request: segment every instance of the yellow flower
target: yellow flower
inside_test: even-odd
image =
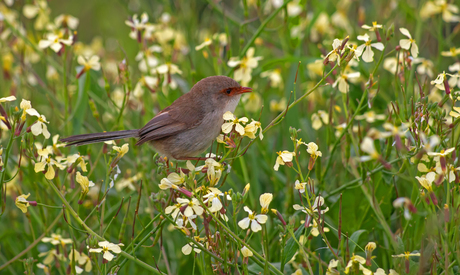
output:
[[[95,55],[91,56],[90,58],[86,57],[84,57],[80,55],[77,59],[78,64],[84,66],[83,71],[85,72],[90,70],[91,69],[97,71],[99,71],[101,67],[99,60],[99,56]]]
[[[374,52],[372,51],[372,47],[378,49],[376,50],[382,51],[384,50],[384,46],[381,42],[373,43],[372,42],[368,34],[364,34],[366,35],[361,35],[357,37],[357,39],[366,42],[358,47],[355,52],[357,57],[361,56],[363,60],[364,61],[368,63],[373,61]]]
[[[358,120],[362,120],[365,119],[368,123],[372,123],[376,121],[377,120],[382,120],[386,119],[386,116],[383,114],[375,114],[375,112],[373,111],[369,111],[361,115],[356,116],[357,121]]]
[[[315,219],[313,219],[313,223],[311,225],[310,223],[311,230],[310,232],[314,237],[318,237],[316,236],[320,235],[320,231],[319,226]],[[320,230],[323,230],[324,232],[328,232],[331,230],[327,227],[325,226]]]
[[[201,251],[200,246],[201,248],[201,244],[199,245],[196,244],[192,242],[189,243],[183,246],[181,250],[184,255],[188,255],[191,254],[192,250],[196,253],[200,253]],[[202,239],[201,238],[197,236],[193,238],[198,242]]]
[[[273,70],[262,72],[260,76],[264,78],[268,77],[270,80],[270,86],[273,88],[278,88],[282,89],[283,88],[283,84],[282,80],[281,71],[280,69],[277,69]]]
[[[121,158],[122,157],[129,151],[129,145],[130,144],[126,143],[121,146],[122,147],[116,146],[111,147],[116,151],[118,152],[117,158]]]
[[[103,241],[98,243],[99,247],[102,247],[100,248],[90,248],[89,251],[91,253],[103,253],[103,258],[108,261],[111,261],[114,257],[114,256],[110,251],[114,253],[118,254],[122,252],[120,246],[124,246],[122,243],[116,244],[111,243],[107,241]]]
[[[422,75],[426,74],[427,75],[431,78],[433,77],[433,71],[434,65],[432,61],[424,58],[422,58],[418,57],[420,58],[415,58],[412,62],[412,64],[421,64],[417,66],[417,73]]]
[[[408,37],[408,39],[402,39],[399,41],[399,45],[404,49],[407,50],[411,49],[411,55],[415,58],[417,58],[418,54],[418,47],[414,39],[412,39],[411,35],[408,30],[404,28],[401,28],[399,29],[404,36]]]
[[[251,93],[247,93],[242,95],[241,100],[244,104],[244,109],[250,112],[254,113],[259,111],[262,104],[262,99],[258,92],[252,92]]]
[[[212,40],[210,38],[206,38],[204,42],[201,44],[195,47],[195,50],[198,51],[212,44]]]
[[[23,111],[23,113],[21,117],[21,120],[24,121],[26,120],[26,114],[33,116],[40,117],[40,114],[31,106],[31,102],[24,99],[23,98],[20,104],[20,107]]]
[[[223,115],[223,119],[231,122],[225,122],[222,126],[222,132],[226,134],[230,133],[232,130],[234,125],[235,127],[235,131],[241,135],[242,137],[245,133],[245,130],[243,125],[247,123],[248,122],[248,118],[244,117],[238,119],[238,118],[233,115],[230,111],[228,111]]]
[[[67,27],[73,30],[77,29],[77,28],[79,24],[79,19],[73,16],[66,14],[61,14],[55,18],[54,22],[56,25],[57,26]]]
[[[40,254],[37,256],[42,257],[46,256],[43,262],[46,265],[48,265],[52,263],[56,260],[58,260],[60,261],[65,259],[63,253],[57,253],[57,251],[56,249],[52,249],[52,250],[40,253]]]
[[[460,55],[460,48],[451,47],[449,51],[442,51],[441,54],[443,56],[450,56],[454,57],[458,55]]]
[[[339,272],[334,268],[336,268],[338,264],[338,260],[333,259],[329,262],[328,267],[328,268],[326,272],[326,275],[336,275],[341,273]]]
[[[244,131],[244,136],[246,136],[252,139],[254,139],[256,138],[255,133],[256,135],[257,130],[259,130],[259,137],[261,141],[263,138],[263,130],[260,122],[256,121],[253,120],[253,121],[245,126]]]
[[[363,29],[368,29],[370,31],[374,31],[378,29],[382,29],[384,27],[380,24],[376,24],[378,23],[375,21],[373,23],[372,21],[372,26],[371,26],[364,24],[361,26]]]
[[[374,159],[379,159],[380,157],[379,153],[376,150],[374,145],[374,141],[370,138],[369,137],[365,137],[363,140],[363,142],[361,144],[361,150],[366,153],[370,155],[368,156],[361,156],[360,160],[364,162],[367,161]]]
[[[13,101],[17,99],[16,98],[15,96],[10,96],[6,97],[0,98],[0,103]]]
[[[67,244],[71,244],[73,242],[72,239],[68,238],[67,239],[63,238],[62,237],[62,236],[58,234],[53,233],[52,232],[51,237],[44,237],[42,240],[42,242],[46,243],[50,243],[54,245],[59,245],[59,244],[63,246]]]
[[[443,73],[439,74],[438,75],[436,79],[431,81],[430,83],[433,85],[435,85],[438,89],[443,91],[446,90],[446,84],[447,75],[451,76],[452,77],[457,77],[457,75],[450,74],[443,71]]]
[[[294,204],[293,207],[296,210],[300,210],[305,213],[309,215],[311,215],[315,212],[318,213],[319,209],[321,209],[320,211],[321,217],[324,213],[328,212],[329,208],[328,207],[324,208],[325,199],[321,196],[317,196],[313,205],[312,206],[312,210],[311,210],[308,208],[298,204]]]
[[[334,39],[332,44],[333,50],[328,53],[325,58],[325,60],[333,62],[337,60],[338,64],[340,65],[341,62],[340,57],[341,59],[340,53],[340,49],[342,45],[343,41],[344,40],[336,39],[338,38]]]
[[[344,273],[347,274],[350,272],[350,268],[352,268],[352,270],[358,270],[358,269],[365,275],[372,275],[372,272],[368,269],[363,266],[366,262],[366,259],[358,255],[353,255],[347,265],[345,269]]]
[[[145,87],[149,90],[151,91],[155,91],[155,89],[158,85],[158,77],[146,76],[142,76],[137,83],[134,89],[133,94],[136,98],[139,98],[143,96],[144,92],[143,87]]]
[[[316,159],[318,157],[322,157],[322,152],[318,150],[319,148],[317,144],[313,142],[311,142],[307,144],[307,151],[311,156],[312,158]]]
[[[366,253],[370,253],[374,250],[376,249],[376,243],[374,242],[369,242],[365,247],[365,249]]]
[[[441,152],[437,153],[439,152],[432,152],[426,153],[430,156],[434,156],[445,157],[450,154],[455,150],[455,147],[453,147],[445,150],[441,150]]]
[[[248,49],[245,57],[243,57],[240,61],[238,57],[231,57],[227,64],[230,67],[235,67],[240,66],[234,72],[234,79],[237,81],[241,81],[242,85],[246,85],[250,82],[252,78],[251,73],[252,75],[252,70],[258,66],[258,61],[264,57],[254,57],[255,49],[252,47]]]
[[[300,193],[304,193],[305,192],[305,188],[307,183],[306,182],[302,182],[302,183],[298,180],[296,180],[295,185],[295,189],[299,191]]]
[[[246,247],[247,246],[243,246],[241,250],[241,252],[244,258],[245,257],[251,257],[253,256],[253,252]]]
[[[460,62],[457,62],[450,66],[449,67],[449,71],[453,72],[454,73],[448,81],[448,83],[451,88],[456,88],[454,87],[460,88]]]
[[[329,125],[329,114],[326,112],[322,110],[317,111],[319,112],[313,114],[311,118],[312,122],[312,128],[316,130],[320,129],[322,127],[323,123],[327,125],[328,123]]]
[[[147,13],[143,13],[140,18],[140,20],[138,19],[138,15],[136,14],[133,15],[132,20],[127,20],[126,19],[125,24],[133,29],[138,31],[142,30],[146,28],[146,23],[147,23],[149,18],[148,17]]]
[[[451,111],[450,111],[449,115],[455,118],[456,118],[460,117],[460,107],[456,107],[455,106],[451,107],[454,109]]]
[[[334,88],[338,86],[339,91],[342,93],[347,93],[349,90],[349,86],[348,82],[352,80],[357,79],[360,77],[360,72],[352,72],[354,73],[342,74],[340,75],[334,83],[333,86]]]
[[[445,0],[438,0],[434,1],[427,1],[420,11],[420,15],[422,19],[426,19],[432,16],[437,14],[442,13],[442,19],[446,22],[460,22],[460,16],[456,15],[457,14],[459,10],[457,6],[452,4],[447,3]]]
[[[276,99],[271,100],[270,103],[270,111],[275,112],[281,112],[285,111],[285,110],[287,106],[287,101],[284,97],[280,99],[282,100],[277,101]]]
[[[222,164],[218,162],[214,159],[212,158],[207,158],[204,165],[196,168],[195,171],[201,171],[205,166],[207,169],[207,176],[211,186],[214,186],[220,179],[222,175],[223,168]]]
[[[90,272],[92,269],[92,263],[90,258],[85,254],[82,252],[81,254],[78,250],[74,249],[73,248],[69,254],[69,260],[72,261],[75,257],[75,260],[78,264],[82,266],[85,265],[85,269],[83,269],[87,272]]]
[[[27,199],[30,195],[30,193],[26,195],[25,194],[19,195],[21,196],[16,197],[15,204],[23,213],[26,213],[27,211],[27,207],[31,206],[27,200]]]
[[[274,168],[275,171],[278,171],[280,165],[284,165],[287,163],[291,163],[295,154],[295,152],[291,152],[284,150],[285,151],[281,151],[277,152],[278,156],[275,163]]]
[[[420,185],[424,188],[429,192],[433,192],[432,186],[432,182],[433,182],[435,178],[435,173],[433,172],[431,172],[421,177],[416,176],[415,178],[419,181]]]
[[[77,172],[76,175],[76,180],[80,185],[82,189],[82,193],[85,194],[87,194],[89,191],[89,187],[92,187],[96,185],[91,181],[90,182],[86,176],[82,176],[80,172]]]
[[[48,169],[46,173],[45,174],[45,179],[46,177],[49,181],[50,180],[54,179],[55,175],[55,171],[53,166],[55,166],[62,170],[63,169],[65,169],[65,166],[53,159],[48,155],[52,152],[48,149],[47,148],[40,150],[40,149],[37,151],[40,157],[39,162],[35,163],[34,170],[37,173],[44,171],[45,171],[46,167],[48,167]]]
[[[261,195],[259,201],[260,199],[260,204],[262,208],[261,213],[264,214],[268,213],[269,208],[269,204],[270,204],[273,198],[273,194],[269,193],[265,193]]]

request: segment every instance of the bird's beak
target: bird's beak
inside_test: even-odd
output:
[[[235,94],[240,94],[252,92],[252,88],[248,87],[240,87]]]

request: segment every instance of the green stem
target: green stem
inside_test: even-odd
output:
[[[239,57],[239,59],[242,59],[245,55],[248,50],[252,45],[257,38],[261,33],[269,22],[282,10],[284,9],[284,7],[292,0],[286,0],[283,5],[274,11],[259,27],[251,38],[246,44],[240,52]],[[234,68],[231,68],[227,73],[226,75],[228,76],[233,72]]]
[[[200,198],[196,198],[199,200],[200,204],[206,211],[209,215],[213,217],[213,218],[226,232],[232,236],[234,240],[242,246],[246,246],[253,254],[256,258],[262,262],[267,262],[267,263],[275,274],[283,275],[283,273],[281,272],[267,260],[263,257],[256,251],[245,242],[242,240],[231,230],[218,218],[210,211]],[[263,267],[263,265],[260,266]]]
[[[1,175],[0,176],[0,183],[1,187],[0,190],[1,194],[0,199],[1,210],[0,217],[4,214],[4,212],[6,205],[6,189],[4,185],[4,181],[8,163],[9,159],[9,155],[11,150],[15,135],[15,125],[13,125],[7,147],[6,146],[6,151],[4,156],[5,158],[2,171],[0,171]]]
[[[62,194],[54,184],[52,181],[47,180],[50,186],[53,190],[58,196],[65,206],[67,211],[71,214],[76,221],[82,226],[87,233],[95,237],[99,240],[102,241],[106,241],[106,239],[100,236],[96,233],[88,226],[81,219],[74,210],[69,203],[64,197]],[[140,266],[150,271],[155,274],[164,274],[155,268],[129,254],[124,251],[120,251],[120,255],[128,259],[133,261]]]

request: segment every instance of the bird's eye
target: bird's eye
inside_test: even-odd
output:
[[[229,96],[231,94],[232,88],[231,90],[230,88],[225,91]]]

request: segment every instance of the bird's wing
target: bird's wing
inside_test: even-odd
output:
[[[201,123],[205,113],[197,106],[184,106],[184,104],[174,104],[172,105],[166,108],[149,121],[144,127],[139,130],[139,141],[135,144],[139,145],[149,141],[156,140],[167,137],[195,127]],[[181,105],[183,107],[178,107],[177,105]]]

